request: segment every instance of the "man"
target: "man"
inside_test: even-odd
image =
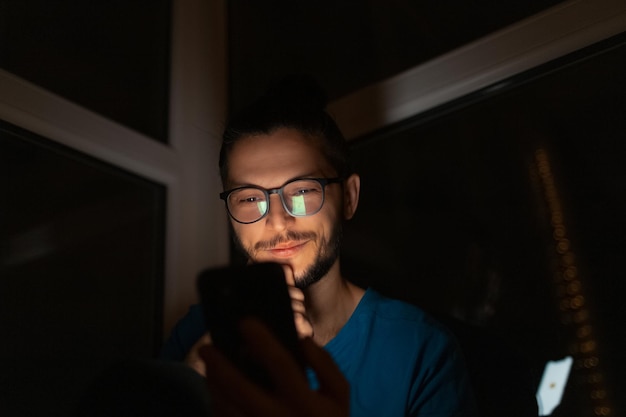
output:
[[[220,159],[220,171],[225,191],[220,195],[230,216],[234,240],[250,262],[275,262],[283,265],[293,304],[297,329],[301,337],[309,337],[331,355],[350,385],[350,415],[355,416],[470,416],[473,409],[467,378],[459,352],[447,331],[416,307],[396,300],[387,299],[371,289],[361,289],[341,275],[339,252],[343,221],[351,219],[357,210],[361,179],[349,169],[346,142],[334,121],[324,110],[325,98],[313,83],[300,79],[291,79],[280,84],[230,122],[224,133]],[[163,351],[164,358],[181,359],[202,374],[211,374],[200,354],[207,342],[199,308],[194,306],[174,330]]]

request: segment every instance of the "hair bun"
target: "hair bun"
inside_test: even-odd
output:
[[[293,106],[311,111],[323,111],[328,103],[328,97],[317,81],[312,76],[301,74],[292,74],[283,78],[271,86],[266,94],[266,98],[278,105]]]

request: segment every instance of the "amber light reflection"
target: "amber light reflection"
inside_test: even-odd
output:
[[[594,414],[598,416],[612,416],[612,410],[607,397],[603,375],[600,368],[600,361],[598,357],[597,344],[584,292],[584,288],[577,265],[576,258],[571,247],[565,222],[561,200],[556,186],[548,154],[544,148],[538,148],[534,155],[533,176],[538,178],[547,208],[547,212],[550,222],[554,244],[550,254],[553,267],[553,276],[557,291],[562,325],[571,326],[574,332],[575,338],[569,347],[570,354],[575,358],[574,367],[574,372],[585,377],[580,381],[589,388],[584,391],[589,393]]]

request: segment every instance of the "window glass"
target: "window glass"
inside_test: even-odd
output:
[[[119,359],[133,357],[153,357],[162,339],[162,320],[165,187],[2,122],[0,129],[0,325],[3,341],[0,345],[0,384],[3,388],[0,415],[66,415],[81,391],[93,377]]]
[[[170,25],[170,0],[145,0],[127,1],[123,0],[97,1],[66,0],[60,1],[34,0],[8,1],[2,0],[0,4],[0,46],[0,67],[32,83],[163,143],[168,141],[168,109]]]
[[[546,364],[573,358],[561,405],[552,415],[623,415],[626,337],[622,327],[626,319],[622,298],[626,293],[623,269],[626,250],[626,146],[624,140],[626,133],[626,35],[621,35],[429,112],[353,143],[357,171],[362,175],[362,191],[358,214],[345,226],[344,262],[347,276],[356,277],[386,293],[419,304],[446,322],[458,335],[468,359],[484,415],[515,415],[533,404]]]

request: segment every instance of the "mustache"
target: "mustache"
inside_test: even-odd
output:
[[[297,241],[306,240],[310,239],[313,240],[317,238],[317,234],[313,232],[305,232],[287,231],[286,233],[279,235],[275,236],[269,240],[257,242],[254,246],[255,250],[263,250],[270,249],[281,243],[292,241]]]

